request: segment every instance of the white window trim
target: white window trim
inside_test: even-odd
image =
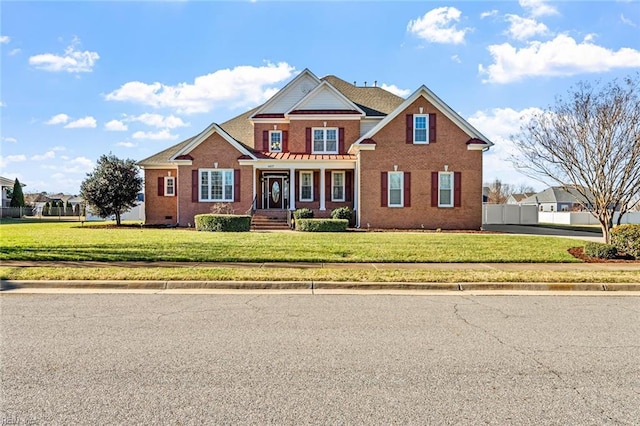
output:
[[[414,114],[413,117],[413,143],[416,144],[429,144],[429,114]],[[425,117],[425,141],[417,141],[416,138],[416,133],[417,129],[416,125],[417,119],[417,118],[421,117]]]
[[[338,154],[339,148],[339,128],[335,127],[316,127],[311,129],[311,134],[312,154]],[[327,145],[327,130],[335,130],[336,134],[336,149],[331,151],[326,151]],[[315,141],[314,136],[316,130],[323,130],[323,144],[324,150],[319,151],[315,150]]]
[[[167,196],[175,196],[175,190],[176,192],[175,183],[175,177],[172,177],[168,176],[164,178],[164,195]],[[173,190],[173,192],[169,194],[169,181],[173,182],[172,183],[171,187]]]
[[[269,133],[269,152],[283,152],[283,135],[281,130],[270,130]],[[280,134],[280,148],[281,149],[277,150],[272,149],[272,135],[274,134]]]
[[[200,202],[234,202],[235,196],[234,192],[235,186],[234,178],[235,180],[235,174],[233,169],[198,169],[198,193]],[[222,174],[222,189],[223,199],[215,199],[203,198],[202,193],[202,175],[203,171],[209,173],[208,186],[210,195],[212,182],[211,175],[212,172],[218,172]],[[225,184],[229,184],[224,180],[225,178],[226,172],[231,172],[231,191],[230,198],[224,198],[224,190]]]
[[[438,207],[450,208],[454,207],[454,191],[455,185],[454,178],[455,180],[454,172],[438,172]],[[451,188],[449,188],[450,194],[450,204],[443,204],[441,201],[441,175],[450,175],[451,177],[450,181],[451,185]]]
[[[299,177],[300,181],[299,188],[299,201],[302,202],[312,202],[314,198],[314,175],[313,171],[300,171]],[[303,174],[309,174],[310,176],[310,198],[307,199],[302,197],[303,184]]]
[[[332,171],[331,174],[331,201],[334,202],[345,202],[346,200],[346,175],[345,171]],[[334,198],[333,195],[333,189],[335,185],[335,176],[337,175],[342,175],[342,198]]]
[[[388,190],[387,199],[387,203],[388,207],[399,208],[404,207],[404,172],[395,171],[393,172],[388,172],[387,175],[388,180],[387,185],[387,192]],[[391,179],[392,175],[400,175],[400,204],[391,204]]]

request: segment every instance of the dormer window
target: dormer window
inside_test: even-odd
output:
[[[269,131],[269,151],[272,152],[282,152],[282,131],[276,130],[272,131]]]
[[[338,128],[313,128],[313,154],[338,154]]]

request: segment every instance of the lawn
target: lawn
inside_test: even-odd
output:
[[[392,268],[381,270],[358,268],[339,269],[333,268],[249,268],[241,266],[236,268],[204,267],[149,267],[139,268],[117,267],[31,267],[24,268],[12,267],[0,267],[0,279],[11,280],[93,280],[186,281],[289,281],[388,282],[429,282],[452,283],[477,282],[534,282],[557,283],[619,283],[638,282],[640,277],[639,271],[566,271],[550,270],[546,271],[532,270],[503,271],[499,270],[429,270]]]
[[[117,228],[82,224],[75,222],[31,222],[7,221],[0,225],[0,260],[142,261],[223,262],[426,262],[578,262],[566,250],[573,246],[583,245],[581,241],[550,237],[484,234],[406,232],[355,232],[324,234],[316,233],[212,233],[181,229]]]

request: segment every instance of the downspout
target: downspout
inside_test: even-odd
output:
[[[358,230],[361,225],[360,193],[360,150],[358,150],[356,156],[356,160],[354,178],[354,207],[356,211],[356,223],[355,225]]]

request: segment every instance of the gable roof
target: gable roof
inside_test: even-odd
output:
[[[215,133],[219,134],[222,138],[239,151],[243,155],[249,156],[251,158],[256,159],[251,149],[247,147],[232,137],[216,123],[213,123],[199,134],[193,138],[173,155],[168,159],[171,161],[180,161],[182,156],[186,156],[201,143]]]
[[[560,186],[553,186],[530,196],[522,200],[522,204],[556,203],[577,203],[586,204],[589,202],[574,188],[568,188],[566,189]]]
[[[343,94],[326,81],[322,81],[321,83],[294,105],[289,110],[285,112],[285,116],[290,114],[303,113],[307,111],[315,113],[322,113],[323,110],[327,112],[332,111],[336,111],[345,114],[354,114],[363,116],[366,114],[361,109]]]
[[[467,143],[481,146],[490,147],[494,145],[491,141],[452,109],[424,85],[423,85],[399,105],[375,126],[361,137],[349,148],[349,153],[355,147],[361,146],[365,140],[372,139],[375,134],[383,128],[420,97],[423,97],[461,129],[472,138]]]
[[[271,107],[288,95],[290,95],[299,85],[302,92],[298,98],[293,99],[293,104],[297,103],[308,93],[321,83],[320,79],[314,75],[311,71],[305,68],[304,70],[288,83],[266,102],[262,105],[258,107],[256,111],[249,118],[261,118],[256,116],[258,116],[264,113],[275,112],[273,111],[269,111],[270,106]],[[303,80],[307,80],[312,81],[313,87],[305,87]],[[278,113],[282,113],[286,111],[274,111]],[[291,105],[290,105],[285,109],[290,109]]]
[[[328,75],[320,79],[329,83],[360,108],[364,111],[367,116],[382,117],[392,112],[404,101],[404,99],[388,91],[376,86],[370,87],[364,87],[356,86],[332,75]]]

